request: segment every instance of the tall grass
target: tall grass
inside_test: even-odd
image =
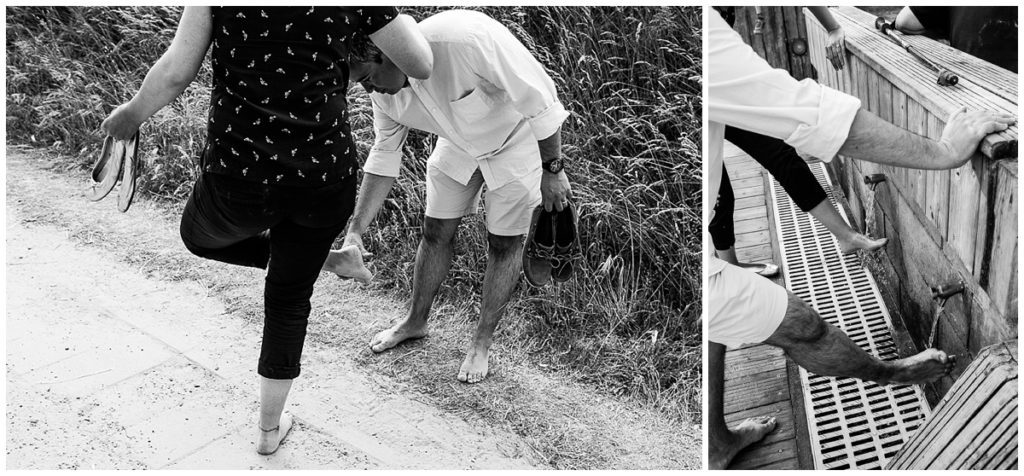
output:
[[[580,216],[580,229],[585,257],[571,282],[542,290],[522,289],[514,297],[498,338],[514,341],[537,362],[609,391],[658,405],[679,419],[699,418],[700,406],[700,183],[700,12],[698,8],[584,7],[486,7],[479,8],[509,27],[546,67],[572,116],[563,126],[564,153]],[[97,127],[112,107],[129,99],[172,37],[181,9],[160,7],[114,8],[8,7],[7,12],[8,142],[50,148],[57,163],[79,175],[90,166],[100,142]],[[177,203],[185,198],[198,171],[193,161],[204,141],[210,79],[208,63],[187,92],[144,125],[142,150],[147,164],[141,190],[150,196]],[[434,141],[423,133],[410,135],[403,172],[366,241],[377,254],[378,287],[406,296],[411,285],[411,268],[422,222],[424,161]],[[457,302],[477,301],[485,261],[486,241],[481,220],[477,216],[464,222],[453,267],[441,298]],[[363,157],[373,140],[369,97],[357,86],[349,93],[352,124]],[[420,19],[443,9],[419,6],[407,12]]]

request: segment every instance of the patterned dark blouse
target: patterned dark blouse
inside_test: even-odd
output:
[[[213,83],[208,129],[209,139],[202,161],[204,170],[264,184],[304,187],[317,187],[338,182],[357,171],[356,151],[347,121],[346,95],[349,73],[347,62],[348,48],[354,35],[373,33],[391,21],[398,13],[393,7],[213,7]]]

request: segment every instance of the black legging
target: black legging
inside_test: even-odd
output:
[[[231,264],[267,269],[264,293],[265,305],[264,331],[258,367],[259,375],[273,379],[293,379],[300,374],[300,361],[310,309],[310,297],[322,266],[336,237],[342,232],[354,207],[357,180],[354,174],[338,183],[317,188],[277,187],[250,182],[215,173],[204,173],[197,181],[182,216],[180,231],[185,247],[198,256]]]
[[[794,149],[781,140],[736,128],[727,126],[725,132],[725,138],[749,155],[764,167],[778,181],[801,210],[808,212],[826,199],[827,195],[807,165]],[[716,205],[714,217],[709,225],[709,230],[716,250],[726,250],[735,246],[735,236],[733,220],[735,197],[723,163],[722,178]]]

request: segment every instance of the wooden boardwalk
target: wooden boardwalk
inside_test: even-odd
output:
[[[764,415],[774,416],[778,423],[777,428],[763,440],[740,453],[734,460],[729,469],[813,469],[797,367],[786,358],[780,349],[765,345],[755,345],[727,351],[725,365],[725,418],[730,426],[750,417]],[[770,200],[767,195],[766,184],[767,172],[756,162],[737,148],[727,143],[725,161],[736,198],[734,219],[737,257],[742,262],[782,262],[775,233]],[[773,280],[781,286],[781,276]]]

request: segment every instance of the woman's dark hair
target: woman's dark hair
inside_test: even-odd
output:
[[[383,59],[383,55],[381,51],[370,39],[368,35],[360,34],[356,34],[353,38],[350,46],[348,58],[348,64],[351,65],[361,63],[382,63]]]

